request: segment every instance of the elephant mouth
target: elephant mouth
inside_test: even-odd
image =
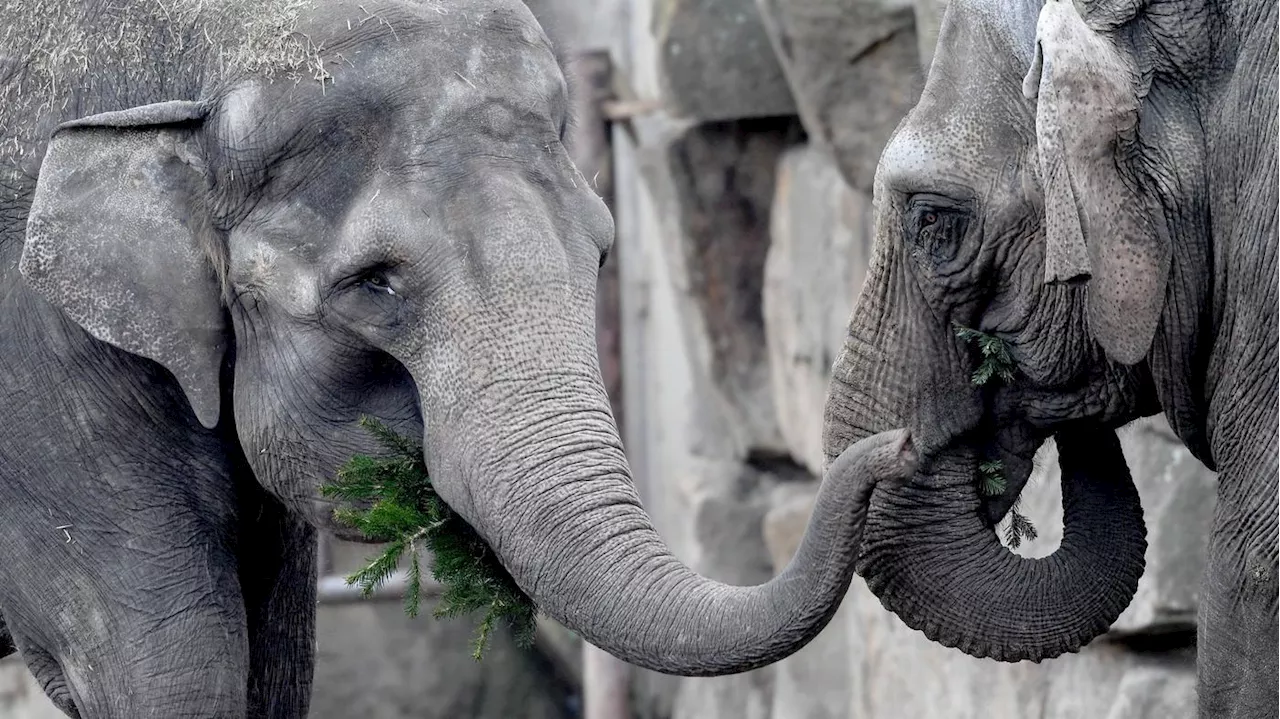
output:
[[[1046,425],[1032,424],[1022,417],[987,411],[970,436],[959,441],[976,451],[977,461],[975,479],[978,484],[983,521],[992,528],[1001,521],[1016,504],[1022,492],[1035,470],[1035,457],[1039,450],[1059,428],[1069,423],[1064,421]]]
[[[360,510],[367,510],[372,504],[368,502],[339,501],[326,498],[317,497],[309,499],[310,518],[313,525],[319,530],[330,534],[342,541],[365,544],[378,544],[379,540],[371,539],[358,529],[337,520],[335,516],[335,510],[341,509]]]

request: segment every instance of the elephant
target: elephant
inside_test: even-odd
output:
[[[319,490],[352,455],[383,452],[358,423],[367,416],[421,442],[433,487],[480,535],[541,611],[617,657],[664,673],[700,676],[744,671],[780,659],[804,645],[829,621],[852,578],[870,491],[881,482],[905,481],[916,473],[912,433],[895,427],[857,442],[830,465],[800,550],[778,577],[757,587],[727,586],[698,575],[671,554],[640,504],[600,375],[594,336],[595,282],[613,242],[612,215],[572,164],[564,146],[569,90],[557,51],[528,7],[517,0],[169,0],[52,0],[10,7],[0,53],[0,428],[0,654],[16,649],[53,703],[73,718],[302,717],[308,712],[314,657],[316,531],[358,540]]]
[[[1198,708],[1202,717],[1275,717],[1277,713],[1277,10],[1275,2],[1119,2],[1115,0],[950,0],[921,97],[886,142],[875,176],[872,259],[829,381],[822,432],[828,462],[859,439],[888,428],[910,427],[919,456],[919,472],[908,484],[883,484],[872,495],[856,570],[886,608],[932,640],[976,657],[1035,662],[1078,650],[1107,629],[1130,602],[1144,567],[1141,506],[1125,488],[1063,478],[1064,535],[1057,552],[1041,560],[1023,559],[1002,546],[995,527],[1013,509],[1043,442],[1067,426],[1110,430],[1161,412],[1190,453],[1218,475],[1217,501],[1200,593],[1197,664]],[[979,482],[994,467],[1004,483],[983,491]],[[1007,352],[1003,378],[986,363]]]

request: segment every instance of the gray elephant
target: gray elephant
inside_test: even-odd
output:
[[[702,675],[748,670],[796,651],[828,622],[851,580],[867,494],[876,481],[912,476],[914,451],[909,432],[891,430],[854,445],[831,469],[805,540],[788,570],[761,587],[728,587],[695,574],[670,555],[639,503],[599,374],[594,339],[595,278],[613,239],[611,216],[561,146],[568,106],[564,74],[534,16],[516,0],[63,1],[9,5],[0,48],[0,354],[0,655],[16,648],[56,705],[78,717],[298,717],[306,715],[312,674],[316,527],[338,530],[319,489],[352,454],[378,450],[356,421],[365,414],[424,441],[426,461],[439,494],[482,534],[540,609],[619,657],[663,672]]]
[[[1075,650],[1106,630],[1131,599],[1145,562],[1141,507],[1127,487],[1063,479],[1065,526],[1061,547],[1046,560],[1022,559],[1003,548],[994,531],[1027,481],[1036,449],[1053,433],[1071,425],[1110,428],[1163,411],[1192,454],[1220,475],[1218,501],[1200,602],[1198,666],[1201,717],[1276,717],[1277,709],[1277,5],[1273,2],[1130,3],[1113,0],[951,0],[922,97],[886,144],[876,176],[874,256],[830,384],[824,427],[825,454],[832,459],[853,442],[883,428],[910,426],[920,455],[920,473],[909,484],[875,492],[857,570],[889,610],[934,640],[978,657],[1037,661]],[[997,337],[1012,359],[1012,375],[980,383],[992,370],[964,328]],[[981,497],[977,478],[1001,466],[1005,488]]]

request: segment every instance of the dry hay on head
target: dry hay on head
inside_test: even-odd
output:
[[[0,16],[6,24],[0,30],[0,61],[8,60],[19,68],[18,76],[0,86],[0,102],[12,102],[33,111],[67,103],[69,86],[100,76],[118,78],[119,86],[129,86],[130,81],[176,73],[195,73],[194,78],[212,72],[222,79],[246,73],[283,72],[322,80],[328,76],[316,46],[295,31],[302,10],[312,5],[313,0],[0,0]]]

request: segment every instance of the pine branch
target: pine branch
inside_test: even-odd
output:
[[[421,446],[412,440],[402,436],[375,418],[367,416],[362,416],[359,421],[360,426],[366,429],[387,449],[392,453],[408,459],[414,463],[421,462]]]
[[[988,496],[998,496],[1004,492],[1007,485],[1003,473],[1003,462],[998,460],[980,462],[978,466],[979,486],[981,494]]]
[[[1011,548],[1015,549],[1019,548],[1023,539],[1032,541],[1038,538],[1038,534],[1030,520],[1015,507],[1010,512],[1010,523],[1006,529],[1005,536],[1007,542]]]
[[[1016,365],[1005,341],[995,335],[988,334],[974,329],[965,327],[957,323],[953,323],[957,337],[963,341],[972,344],[976,343],[983,358],[978,367],[971,376],[971,382],[978,387],[989,383],[993,377],[997,377],[1006,384],[1014,380]]]
[[[360,587],[362,596],[367,597],[393,574],[406,547],[406,543],[402,540],[391,541],[389,546],[379,555],[373,558],[362,568],[350,575],[347,579],[347,585],[356,585]]]
[[[419,614],[421,595],[421,574],[420,559],[415,546],[410,548],[410,559],[404,603],[406,615],[413,618]]]
[[[482,537],[446,504],[432,487],[420,446],[372,418],[363,417],[360,422],[390,454],[385,457],[354,456],[338,472],[334,483],[321,487],[321,495],[356,504],[365,504],[367,508],[342,507],[334,511],[335,520],[354,528],[373,541],[389,543],[385,550],[347,578],[348,585],[358,585],[366,598],[394,572],[406,551],[409,555],[404,605],[407,616],[415,617],[419,613],[421,598],[420,544],[432,552],[432,575],[445,588],[433,616],[452,617],[485,609],[472,649],[475,660],[480,660],[490,635],[500,620],[511,626],[518,646],[529,647],[536,631],[537,608],[511,577]]]

